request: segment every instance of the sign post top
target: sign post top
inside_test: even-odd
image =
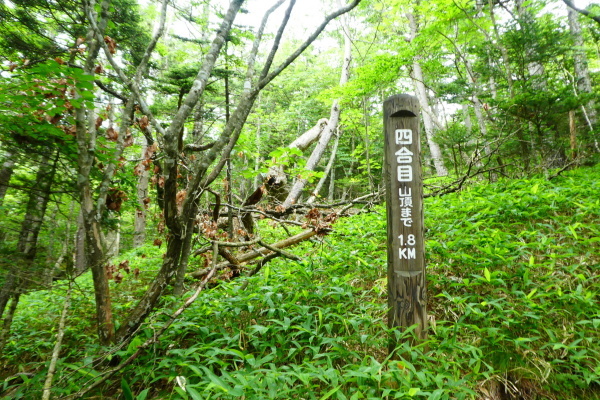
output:
[[[399,94],[388,97],[384,102],[384,118],[407,117],[416,117],[419,115],[420,109],[419,103],[416,97],[408,94]]]

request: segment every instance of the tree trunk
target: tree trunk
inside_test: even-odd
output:
[[[171,234],[167,243],[167,250],[161,268],[151,283],[150,286],[143,296],[129,314],[125,323],[123,323],[117,333],[117,342],[121,342],[127,340],[137,329],[151,312],[158,300],[177,271],[185,238]]]
[[[332,168],[330,174],[329,180],[328,197],[327,197],[329,201],[333,201],[335,193],[335,168]]]
[[[447,176],[448,172],[445,166],[441,150],[439,145],[434,140],[435,131],[441,127],[440,123],[437,119],[430,105],[429,97],[424,82],[424,78],[418,55],[413,60],[411,76],[417,97],[421,107],[424,127],[428,144],[435,168],[437,176]],[[418,34],[418,29],[415,17],[412,13],[407,13],[407,16],[411,30],[411,42]]]
[[[415,60],[413,64],[412,78],[416,93],[422,108],[422,115],[427,141],[431,156],[433,161],[437,176],[447,176],[448,172],[443,160],[442,152],[438,143],[434,139],[437,122],[429,104],[429,99],[423,80],[424,79],[421,67],[419,62]]]
[[[575,116],[575,112],[574,110],[570,110],[568,116],[569,114],[569,123],[570,139],[571,157],[574,161],[577,157],[577,140],[576,129]]]
[[[581,31],[581,27],[578,21],[578,13],[568,6],[568,17],[570,32],[573,39],[574,47],[573,58],[577,89],[578,93],[582,93],[589,94],[593,93],[589,71],[587,57],[584,50],[585,46]],[[585,116],[589,123],[589,130],[592,136],[597,122],[597,116],[594,99],[590,99],[585,107],[582,107]],[[597,151],[599,151],[597,137],[592,138]]]
[[[325,182],[330,174],[333,180],[333,175],[332,173],[335,160],[339,143],[340,132],[336,135],[334,143],[328,163],[321,178],[312,194],[307,201],[308,204],[312,204],[316,199]]]
[[[0,351],[2,351],[5,345],[7,339],[10,332],[10,328],[20,299],[20,292],[15,292],[11,297],[11,303],[8,311],[3,321],[2,328],[0,332]]]
[[[0,207],[2,206],[4,198],[8,189],[8,185],[13,172],[13,168],[15,163],[16,156],[12,153],[7,153],[4,162],[0,171]]]
[[[148,198],[149,177],[150,173],[144,166],[138,170],[140,170],[140,174],[138,178],[137,191],[137,208],[135,212],[134,223],[134,228],[133,247],[136,248],[143,245],[146,237],[146,221],[147,215],[146,210],[147,204],[144,200]],[[144,144],[142,148],[141,157],[143,161],[145,158],[148,144]]]
[[[107,246],[107,259],[115,257],[118,257],[120,249],[120,223],[120,218],[117,218],[119,222],[117,222],[115,227],[108,230],[105,241]]]
[[[24,219],[21,225],[21,229],[17,246],[17,250],[20,254],[22,258],[22,262],[13,264],[8,272],[3,286],[0,292],[0,316],[3,314],[7,303],[10,298],[19,294],[21,289],[22,279],[25,275],[32,273],[31,269],[37,250],[37,239],[42,226],[45,213],[50,197],[50,192],[54,177],[58,161],[58,152],[55,159],[51,164],[50,155],[46,154],[41,159],[36,176],[36,180],[30,191]]]
[[[86,269],[88,265],[86,254],[85,229],[82,210],[80,210],[78,214],[77,221],[77,230],[75,236],[75,249],[74,258],[75,272],[75,276],[81,275]]]
[[[43,221],[50,194],[50,189],[53,182],[55,172],[58,161],[58,154],[52,164],[49,155],[44,155],[42,159],[37,173],[35,187],[31,190],[27,207],[27,212],[23,222],[21,228],[17,250],[30,260],[34,259],[37,249],[37,240]]]

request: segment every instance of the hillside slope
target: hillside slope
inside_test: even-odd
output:
[[[387,353],[389,334],[386,325],[385,208],[380,208],[339,221],[333,234],[295,249],[295,253],[304,257],[304,262],[278,260],[269,264],[243,288],[244,278],[221,284],[203,293],[157,344],[122,371],[102,389],[103,398],[146,399],[504,399],[600,399],[600,306],[598,301],[600,256],[600,167],[569,172],[553,180],[535,179],[502,182],[474,187],[459,193],[426,201],[427,250],[431,328],[428,342],[421,347],[399,346],[391,358]],[[26,385],[4,385],[11,398],[38,398],[46,371],[43,360],[48,360],[64,292],[58,288],[52,292],[36,292],[25,297],[15,319],[13,333],[1,357],[3,367],[16,366],[33,374]],[[81,279],[74,299],[53,398],[75,392],[97,375],[90,357],[98,350],[87,337],[94,331],[88,316],[94,305],[89,280]],[[179,307],[179,300],[174,302],[147,326],[134,342],[110,356],[116,359],[126,358],[167,319],[167,314]],[[140,285],[128,277],[116,290],[120,309],[128,307]],[[150,257],[140,258],[140,249],[121,257],[142,270],[154,267],[151,248],[146,249]]]

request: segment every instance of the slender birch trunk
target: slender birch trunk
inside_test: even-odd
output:
[[[138,177],[138,183],[136,188],[137,194],[137,208],[135,212],[134,223],[134,228],[133,247],[137,248],[143,245],[146,237],[146,222],[147,214],[146,210],[147,204],[144,200],[148,198],[148,192],[150,172],[144,167],[140,168],[140,173]],[[147,143],[142,146],[141,159],[144,160],[148,146]]]
[[[585,44],[582,36],[581,29],[578,19],[578,13],[570,7],[567,7],[568,11],[568,19],[570,31],[575,46],[573,54],[574,68],[576,80],[577,93],[589,94],[593,93],[589,71],[587,57],[585,51]],[[585,106],[582,106],[583,113],[588,122],[590,135],[593,135],[593,130],[597,123],[597,115],[595,101],[594,99],[590,99]],[[597,151],[600,151],[597,137],[592,137],[593,142]]]
[[[424,82],[424,77],[418,55],[413,59],[411,76],[417,97],[421,107],[424,126],[428,145],[435,168],[437,176],[447,176],[448,172],[443,160],[442,152],[438,143],[435,142],[434,137],[435,133],[441,126],[430,104],[429,97]],[[411,13],[406,13],[408,18],[411,31],[411,42],[418,34],[418,28],[415,16]]]
[[[71,301],[72,282],[69,282],[68,290],[66,294],[62,312],[60,317],[55,345],[53,350],[49,367],[44,384],[43,391],[42,400],[50,400],[52,384],[55,373],[65,331],[66,320]]]

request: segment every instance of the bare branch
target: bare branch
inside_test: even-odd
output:
[[[310,229],[294,236],[283,240],[269,246],[269,248],[263,247],[240,255],[236,257],[240,264],[250,261],[261,256],[267,256],[274,251],[270,249],[276,249],[280,250],[287,247],[297,244],[318,234],[317,231]],[[202,278],[211,270],[207,268],[207,269],[198,270],[191,273],[190,275],[195,278]],[[217,268],[220,269],[226,268],[232,265],[228,262],[218,264]]]
[[[124,103],[128,101],[128,98],[123,95],[115,90],[110,88],[104,84],[104,83],[99,80],[95,80],[94,82],[100,89],[109,94],[110,94],[115,97],[124,102]]]
[[[259,81],[264,79],[268,73],[271,67],[274,58],[279,46],[282,37],[290,17],[292,11],[295,5],[296,0],[290,0],[290,3],[286,11],[283,19],[279,28],[268,56],[260,76]]]
[[[563,0],[564,3],[569,7],[579,13],[594,20],[595,21],[600,24],[600,16],[597,15],[585,9],[581,9],[575,6],[573,2],[569,0]]]
[[[188,144],[184,146],[184,150],[187,151],[203,151],[207,150],[211,148],[215,145],[215,141],[210,143],[202,145],[192,144]]]
[[[254,75],[254,66],[256,58],[262,38],[266,24],[271,14],[287,0],[280,0],[264,14],[261,24],[255,36],[252,49],[248,58],[248,66],[246,74],[246,80],[245,89],[248,90],[251,88],[251,81]]]
[[[356,7],[362,0],[353,0],[351,3],[326,16],[325,20],[321,24],[306,40],[302,45],[283,62],[273,71],[267,75],[264,79],[261,79],[257,86],[261,88],[265,86],[281,73],[286,68],[301,54],[312,44],[325,28],[332,20]]]
[[[298,261],[302,261],[302,258],[273,246],[270,245],[261,240],[258,242],[264,247],[286,258]]]

